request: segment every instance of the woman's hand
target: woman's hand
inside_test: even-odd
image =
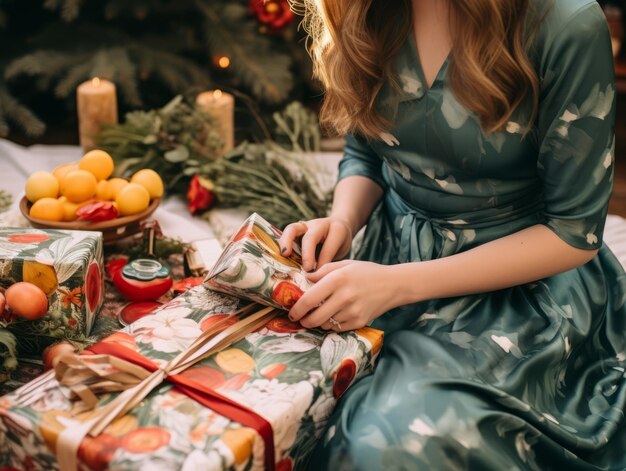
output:
[[[305,271],[310,271],[316,268],[320,268],[335,259],[344,257],[349,253],[353,236],[352,230],[347,222],[342,219],[330,216],[325,218],[314,219],[306,222],[298,222],[290,224],[286,227],[279,241],[283,255],[287,256],[291,255],[295,238],[302,237],[301,245],[302,253],[302,266]],[[316,250],[319,243],[323,244],[317,262],[316,259]]]
[[[368,262],[347,260],[328,264],[307,277],[316,284],[305,293],[289,312],[290,319],[301,323],[305,327],[310,328],[321,327],[328,330],[344,331],[357,329],[367,325],[374,319],[396,306],[395,301],[397,297],[395,292],[399,287],[395,279],[393,267]]]

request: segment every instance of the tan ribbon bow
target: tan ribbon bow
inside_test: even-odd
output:
[[[57,443],[57,453],[59,468],[63,471],[77,471],[77,452],[80,444],[86,435],[97,436],[114,420],[124,415],[139,403],[169,375],[176,375],[198,362],[230,346],[261,327],[280,312],[271,306],[255,311],[261,306],[254,304],[233,313],[242,319],[227,327],[230,316],[223,319],[204,332],[188,347],[167,363],[152,373],[142,367],[110,355],[62,355],[55,367],[55,376],[60,383],[69,387],[74,397],[79,399],[73,409],[75,415],[93,410],[92,417],[78,426],[65,428],[59,435]],[[99,393],[123,391],[114,400],[97,409]]]

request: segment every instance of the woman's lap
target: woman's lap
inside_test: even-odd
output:
[[[423,353],[423,348],[407,349],[402,333],[389,336],[387,348],[375,373],[352,386],[343,398],[329,422],[310,463],[310,469],[361,469],[365,470],[390,469],[454,471],[467,470],[549,470],[567,466],[569,470],[624,469],[626,465],[622,451],[621,462],[616,461],[620,455],[616,447],[591,457],[589,461],[580,459],[558,441],[561,437],[546,430],[549,420],[529,413],[520,402],[509,396],[494,394],[493,389],[471,384],[472,380],[450,380],[448,374],[458,369],[450,357],[443,354],[436,363],[419,356],[413,364],[408,363],[407,352]],[[622,433],[612,439],[626,446],[626,436]],[[434,372],[439,367],[441,374]],[[425,345],[432,351],[432,345]]]
[[[310,469],[435,469],[439,470],[554,469],[565,466],[571,469],[626,469],[626,425],[623,420],[626,391],[622,354],[626,351],[625,309],[626,285],[621,267],[608,251],[604,249],[595,260],[576,270],[533,284],[492,293],[422,304],[423,314],[413,312],[413,323],[409,310],[389,314],[386,319],[390,321],[394,315],[408,319],[401,328],[389,321],[383,352],[375,373],[352,386],[340,402],[313,456]]]

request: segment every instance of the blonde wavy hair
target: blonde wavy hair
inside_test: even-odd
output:
[[[340,134],[357,133],[370,139],[378,139],[393,126],[392,120],[377,111],[376,100],[384,84],[388,82],[396,93],[400,91],[399,79],[394,69],[394,59],[411,30],[412,0],[291,0],[294,10],[304,16],[303,24],[310,37],[308,47],[314,63],[314,74],[323,83],[326,92],[321,111],[321,123]],[[452,38],[452,49],[448,73],[448,80],[458,101],[478,116],[484,132],[489,134],[503,129],[516,109],[530,97],[532,101],[532,110],[526,128],[530,129],[537,113],[539,89],[539,80],[527,54],[532,35],[527,29],[527,24],[537,25],[538,21],[527,21],[531,13],[531,0],[450,0],[450,23]]]

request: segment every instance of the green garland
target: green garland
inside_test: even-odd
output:
[[[140,168],[151,168],[158,172],[166,183],[170,192],[184,195],[193,176],[199,175],[213,182],[213,191],[220,206],[240,207],[249,212],[259,212],[274,225],[283,227],[290,222],[325,216],[330,208],[330,192],[321,190],[318,180],[319,171],[300,154],[319,150],[320,132],[316,115],[297,102],[292,103],[281,113],[274,113],[275,128],[274,137],[263,143],[244,143],[223,158],[217,158],[216,151],[223,144],[209,116],[188,104],[181,97],[177,97],[161,110],[127,113],[125,123],[111,126],[101,133],[97,140],[99,146],[110,153],[116,161],[117,174],[128,177]]]
[[[181,181],[182,171],[189,163],[197,163],[210,161],[216,158],[217,152],[223,145],[223,141],[215,126],[212,118],[201,110],[189,104],[179,94],[161,109],[146,111],[135,111],[126,114],[124,123],[109,126],[96,137],[97,145],[111,154],[116,162],[116,174],[128,177],[141,168],[152,168],[160,174],[169,191],[180,192],[184,191],[188,182]]]
[[[298,154],[287,150],[270,141],[263,144],[254,144],[244,143],[228,156],[197,168],[189,168],[185,171],[190,175],[197,173],[204,176],[213,182],[214,186],[213,190],[218,201],[223,205],[240,207],[248,213],[256,212],[261,214],[271,223],[277,227],[282,228],[294,221],[312,219],[326,215],[330,207],[331,195],[320,188],[317,182],[316,171]]]

